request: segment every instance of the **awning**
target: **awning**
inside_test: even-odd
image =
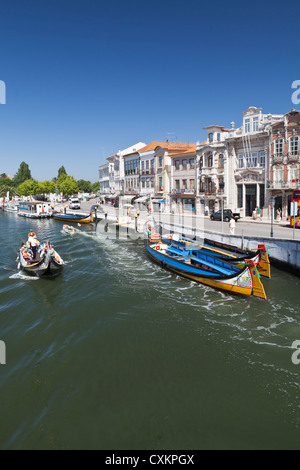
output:
[[[136,199],[135,199],[134,203],[139,202],[137,203],[142,203],[147,201],[148,199],[149,201],[149,197],[147,196],[143,196],[145,197],[140,197]]]
[[[125,196],[120,196],[120,200],[131,200],[136,196],[134,195],[123,195]]]

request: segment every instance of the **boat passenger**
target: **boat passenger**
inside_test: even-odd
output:
[[[32,228],[30,232],[28,235],[28,240],[30,237],[37,238],[37,236],[35,232],[33,232]]]

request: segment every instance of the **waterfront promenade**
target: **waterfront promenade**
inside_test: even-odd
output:
[[[157,222],[170,223],[186,227],[197,227],[198,229],[211,232],[222,233],[222,222],[216,221],[211,221],[209,217],[192,215],[187,214],[181,215],[177,214],[173,215],[166,213],[160,213],[156,212],[152,214]],[[271,220],[263,219],[262,221],[249,218],[241,218],[236,224],[235,235],[239,236],[252,237],[271,238]],[[283,220],[280,222],[273,221],[273,239],[293,239],[293,230],[289,225],[289,221]],[[107,214],[109,219],[124,216],[127,214],[126,210],[116,209],[110,205],[106,204],[101,206]],[[96,204],[95,200],[81,203],[81,211],[87,213],[90,211],[92,205]],[[141,211],[139,217],[139,222],[145,222],[148,216],[147,211]],[[228,223],[223,221],[223,233],[228,235],[230,232]],[[300,240],[300,229],[295,229],[295,240]]]

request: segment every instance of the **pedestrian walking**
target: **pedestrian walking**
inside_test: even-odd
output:
[[[277,213],[277,219],[276,219],[279,223],[281,220],[281,212],[280,208],[278,208]]]
[[[236,223],[234,218],[232,217],[229,223],[230,234],[233,235],[235,234],[235,229]]]

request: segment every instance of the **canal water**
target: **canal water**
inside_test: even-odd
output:
[[[83,449],[128,450],[231,449],[300,449],[300,395],[299,384],[300,366],[292,364],[293,342],[300,339],[300,278],[273,268],[271,280],[263,280],[268,298],[267,302],[254,298],[234,297],[196,284],[172,274],[147,259],[142,240],[105,240],[94,235],[89,228],[81,228],[81,233],[71,237],[61,232],[62,224],[53,220],[30,221],[13,214],[0,213],[0,241],[1,245],[0,274],[0,339],[6,343],[7,365],[0,365],[0,449]],[[53,279],[37,279],[18,273],[16,259],[18,250],[30,229],[35,230],[41,240],[51,240],[66,263],[65,273]]]

